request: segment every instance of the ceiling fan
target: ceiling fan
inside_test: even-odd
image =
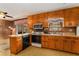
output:
[[[14,18],[11,16],[9,16],[7,12],[0,11],[0,16],[3,18],[9,17],[10,18]]]

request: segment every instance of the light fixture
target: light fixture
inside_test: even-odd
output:
[[[3,14],[1,11],[0,16],[0,18],[5,18],[4,12]]]

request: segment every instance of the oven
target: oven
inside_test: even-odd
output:
[[[41,35],[32,35],[32,46],[41,47]]]
[[[41,35],[32,35],[32,41],[33,43],[37,43],[41,44]]]

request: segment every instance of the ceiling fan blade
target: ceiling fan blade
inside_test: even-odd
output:
[[[8,17],[13,18],[12,16],[6,15],[4,16]]]
[[[9,14],[7,12],[3,12],[5,14]]]

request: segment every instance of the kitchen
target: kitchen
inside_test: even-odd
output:
[[[34,13],[36,14],[31,14],[26,17],[17,19],[11,21],[7,21],[9,22],[7,26],[9,32],[8,33],[10,32],[7,37],[8,37],[10,48],[9,46],[10,51],[10,55],[17,55],[15,56],[19,55],[28,56],[26,55],[31,56],[29,55],[33,56],[37,56],[35,55],[41,56],[39,55],[43,56],[47,55],[50,56],[54,56],[58,55],[59,56],[64,56],[62,55],[67,56],[65,55],[71,56],[75,56],[79,55],[79,45],[78,47],[79,43],[79,19],[78,21],[79,17],[79,4],[67,4],[61,3],[59,4],[46,4],[42,7],[44,8],[45,6],[47,6],[46,9],[51,5],[53,6],[56,5],[56,6],[60,5],[61,6],[62,4],[62,7],[59,8],[59,6],[55,11],[54,8],[56,7],[53,7],[52,6],[53,10],[46,10],[44,9],[44,10],[39,6],[43,6],[41,4],[37,5],[39,4],[34,4],[30,5],[33,7],[34,6],[40,7],[40,10],[43,12]],[[5,25],[4,29],[6,27],[6,23]],[[7,22],[4,19],[5,23]],[[29,10],[28,12],[30,13]],[[5,32],[7,32],[6,30]],[[6,33],[5,35],[7,35]],[[9,24],[10,23],[12,24]]]

